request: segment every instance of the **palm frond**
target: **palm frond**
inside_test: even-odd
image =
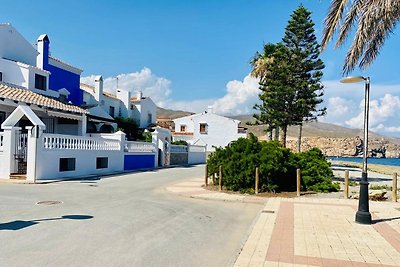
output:
[[[329,8],[328,14],[327,15],[324,21],[324,25],[323,36],[321,44],[321,50],[325,49],[328,43],[333,37],[333,35],[339,26],[341,20],[346,6],[348,2],[348,0],[333,0]]]

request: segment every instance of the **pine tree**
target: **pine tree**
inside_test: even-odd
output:
[[[301,146],[301,137],[303,121],[316,121],[318,116],[326,115],[326,108],[319,108],[318,105],[322,103],[323,89],[323,85],[321,84],[322,72],[324,65],[322,61],[319,57],[320,50],[320,46],[314,33],[314,24],[311,18],[311,12],[306,9],[302,4],[292,14],[285,31],[285,35],[281,42],[291,51],[291,60],[293,67],[293,76],[296,81],[296,86],[294,92],[297,100],[294,104],[298,107],[294,108],[298,113],[300,120],[294,123],[294,125],[299,125],[299,151]]]
[[[267,131],[277,127],[281,128],[282,132],[282,144],[286,146],[286,137],[288,125],[302,125],[303,121],[309,121],[316,120],[318,116],[326,114],[326,108],[319,108],[318,105],[322,103],[323,87],[320,81],[324,64],[319,58],[319,47],[314,32],[314,24],[311,19],[311,13],[301,5],[293,12],[286,28],[285,35],[281,43],[271,46],[264,47],[264,54],[257,54],[252,62],[253,64],[253,75],[260,78],[260,92],[259,97],[262,103],[253,107],[260,112],[254,116],[259,122],[268,125]]]

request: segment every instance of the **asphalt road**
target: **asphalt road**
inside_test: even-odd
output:
[[[34,185],[20,184],[0,184],[0,266],[226,266],[232,264],[248,234],[253,221],[258,215],[263,205],[192,199],[176,195],[166,191],[166,186],[195,177],[201,177],[204,172],[204,165],[194,167],[166,169],[111,177],[95,180],[83,180]],[[62,203],[50,205],[35,204],[40,201],[62,201]]]

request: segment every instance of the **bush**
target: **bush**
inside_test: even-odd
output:
[[[338,191],[339,189],[338,185],[332,183],[333,173],[330,163],[326,159],[322,152],[317,148],[310,149],[311,150],[297,154],[298,161],[297,168],[301,169],[302,185],[302,189],[306,191],[327,192]]]
[[[209,174],[219,173],[219,166],[223,166],[223,184],[229,190],[245,192],[250,192],[254,188],[255,176],[255,169],[259,166],[259,187],[262,192],[269,191],[294,191],[296,188],[296,168],[302,169],[302,183],[303,189],[315,191],[336,191],[338,187],[332,184],[332,180],[333,174],[329,164],[320,150],[314,149],[304,153],[294,154],[287,149],[282,147],[280,143],[276,141],[264,142],[259,142],[255,136],[251,134],[248,139],[241,138],[233,142],[225,148],[217,148],[215,152],[211,153],[207,161]]]
[[[177,140],[175,141],[174,141],[170,144],[179,145],[183,145],[188,146],[188,145],[187,141],[181,140]]]

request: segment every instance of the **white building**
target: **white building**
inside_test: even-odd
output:
[[[208,107],[208,111],[172,120],[175,124],[175,131],[173,134],[174,141],[179,140],[183,140],[193,145],[204,145],[207,147],[207,151],[214,151],[216,147],[225,147],[231,142],[241,137],[245,138],[247,134],[244,128],[239,127],[240,121],[218,115],[213,113],[212,108]]]
[[[131,96],[131,92],[118,88],[115,95],[105,91],[104,92],[102,76],[97,76],[94,81],[95,86],[81,83],[80,88],[84,92],[83,99],[83,104],[88,107],[89,115],[88,113],[89,122],[93,122],[99,132],[110,132],[105,130],[116,130],[116,125],[114,122],[114,118],[120,117],[125,118],[131,118],[138,126],[140,128],[144,129],[155,125],[156,121],[156,115],[157,107],[150,97],[143,97],[142,92],[137,92],[136,96]],[[106,125],[110,125],[112,128],[107,127],[108,129],[104,129]],[[92,123],[89,127],[93,127]]]
[[[96,174],[155,167],[158,160],[159,151],[154,144],[127,141],[123,132],[108,134],[88,134],[90,125],[98,123],[99,129],[95,128],[95,132],[114,132],[116,128],[115,117],[133,117],[139,125],[148,126],[148,122],[155,123],[156,108],[151,99],[140,96],[138,101],[127,92],[120,90],[114,95],[103,92],[102,77],[97,77],[95,85],[87,95],[80,85],[80,75],[82,70],[51,56],[49,48],[50,41],[47,35],[40,35],[35,46],[30,43],[9,24],[0,24],[0,179],[21,176],[30,181],[38,179],[54,179],[91,174]],[[141,115],[148,120],[141,124]],[[135,112],[140,106],[140,111]]]

